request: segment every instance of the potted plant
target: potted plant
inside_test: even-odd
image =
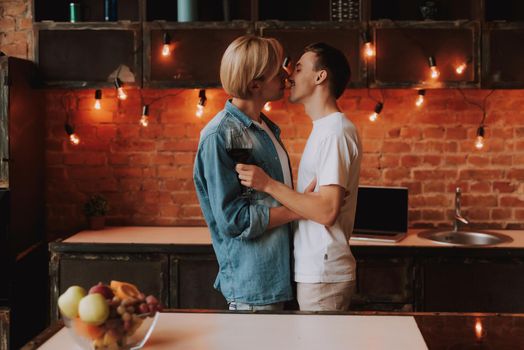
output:
[[[93,230],[99,230],[104,228],[105,224],[105,216],[109,209],[108,203],[106,198],[99,194],[93,194],[87,201],[84,205],[84,212],[87,218],[89,223],[89,227]]]

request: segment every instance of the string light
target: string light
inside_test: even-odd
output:
[[[475,147],[479,150],[481,150],[484,146],[484,134],[485,132],[484,127],[482,124],[477,130],[476,138],[475,143]]]
[[[373,113],[369,116],[369,120],[372,122],[375,122],[378,118],[378,117],[381,112],[383,108],[383,103],[381,102],[377,102],[374,109],[374,113]]]
[[[95,98],[94,109],[99,110],[101,109],[101,105],[102,91],[99,89],[98,88],[95,92]]]
[[[467,68],[467,64],[465,63],[463,63],[458,66],[457,66],[455,70],[457,74],[462,75],[466,68]]]
[[[162,55],[165,56],[169,56],[170,52],[171,39],[168,33],[167,32],[163,34],[163,40]]]
[[[424,89],[420,89],[419,91],[418,89],[418,96],[416,101],[415,104],[418,107],[422,106],[424,102],[424,98],[426,91]]]
[[[440,73],[437,67],[435,58],[433,57],[435,56],[429,56],[428,61],[430,67],[431,77],[433,79],[437,79],[440,75]]]
[[[74,132],[74,127],[68,123],[66,122],[64,126],[66,132],[69,137],[70,144],[77,145],[80,143],[80,139],[78,135]]]
[[[270,102],[268,102],[270,101],[266,102],[264,106],[264,110],[267,112],[271,111],[272,107]]]
[[[368,58],[371,58],[375,56],[376,52],[374,46],[372,42],[371,37],[368,31],[364,31],[362,34],[364,45],[364,56]]]
[[[197,109],[195,114],[196,116],[196,117],[200,118],[203,116],[204,112],[204,107],[207,100],[205,92],[205,89],[200,89],[199,94],[199,101],[197,105]]]
[[[140,122],[141,126],[146,127],[148,126],[149,122],[149,105],[143,105],[142,115],[140,119]]]
[[[117,77],[116,76],[114,83],[115,86],[117,90],[118,99],[123,100],[127,99],[127,95],[124,89],[123,88],[123,82]]]

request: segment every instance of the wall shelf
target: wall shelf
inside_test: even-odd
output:
[[[524,88],[524,73],[520,63],[524,57],[524,50],[514,43],[522,41],[524,14],[524,6],[517,0],[502,3],[492,0],[439,1],[434,20],[423,20],[419,0],[342,0],[346,9],[351,8],[351,20],[331,21],[336,13],[333,3],[319,0],[266,0],[227,0],[221,1],[197,0],[199,22],[177,22],[177,3],[148,0],[119,0],[119,12],[124,20],[116,22],[88,22],[66,23],[68,14],[63,12],[67,2],[59,1],[48,7],[43,5],[43,0],[35,0],[35,53],[46,86],[93,88],[112,85],[111,74],[121,63],[130,68],[127,76],[135,85],[160,88],[172,88],[219,87],[219,64],[222,53],[233,39],[246,33],[275,37],[281,41],[285,49],[296,61],[304,46],[315,41],[324,41],[344,50],[352,68],[352,77],[348,87],[399,88],[479,88],[483,87]],[[371,34],[377,49],[377,56],[367,61],[362,55],[362,34],[365,30]],[[441,73],[437,83],[426,78],[429,54],[434,56]],[[164,33],[168,33],[173,43],[172,55],[166,58],[160,54]],[[102,19],[101,13],[94,0],[84,0],[85,6],[98,9],[84,18],[94,20]],[[465,60],[468,66],[462,75],[456,75],[453,68]]]

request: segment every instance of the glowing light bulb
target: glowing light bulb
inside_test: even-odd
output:
[[[481,150],[484,146],[484,128],[481,124],[477,130],[477,134],[475,142],[475,147],[479,150]]]
[[[149,105],[144,105],[143,108],[143,112],[140,121],[140,125],[144,127],[147,127],[149,123]]]
[[[417,99],[415,103],[416,106],[419,107],[423,105],[424,101],[425,90],[422,89],[418,91],[418,95]]]
[[[484,334],[483,331],[483,327],[482,323],[480,319],[476,319],[475,325],[474,327],[475,333],[477,340],[477,341],[481,341]]]
[[[118,98],[121,100],[125,100],[127,99],[127,95],[125,91],[122,87],[119,87],[117,90]]]
[[[205,92],[205,89],[200,89],[199,94],[199,101],[197,105],[197,109],[195,113],[196,117],[200,118],[203,116],[204,112],[204,107],[207,100]]]
[[[458,66],[457,66],[455,70],[457,74],[462,75],[467,67],[467,64],[465,63],[463,63]]]
[[[272,107],[270,102],[266,102],[264,106],[264,110],[268,112],[271,111]]]
[[[163,36],[163,42],[162,55],[164,56],[168,56],[170,53],[170,49],[171,39],[168,33],[164,33]]]
[[[201,118],[203,116],[204,112],[204,106],[199,104],[198,103],[197,108],[195,115],[199,118]]]
[[[378,102],[375,107],[374,111],[369,117],[369,119],[371,122],[375,122],[378,118],[378,117],[381,112],[383,108],[383,104],[382,102]]]
[[[102,109],[101,108],[101,101],[100,101],[102,97],[102,91],[99,89],[98,88],[95,92],[95,99],[94,108],[98,110]]]
[[[440,75],[440,73],[437,67],[435,58],[433,57],[435,56],[430,56],[428,59],[429,64],[430,68],[431,76],[432,79],[437,79]]]
[[[364,52],[366,57],[370,58],[375,56],[375,50],[373,44],[370,42],[366,42],[364,45]]]
[[[69,139],[71,144],[76,145],[78,145],[80,143],[80,139],[76,133],[72,133],[74,134],[69,135]]]
[[[170,46],[168,44],[164,44],[162,50],[162,55],[165,56],[169,56],[170,52]]]
[[[436,66],[432,66],[431,68],[430,66],[431,74],[431,78],[433,79],[437,79],[440,75],[440,73],[437,67]]]

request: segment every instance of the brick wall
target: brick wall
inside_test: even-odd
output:
[[[32,51],[33,42],[32,29],[32,0],[0,0],[0,50],[9,56],[32,59],[33,56]]]
[[[105,89],[103,95],[101,112],[93,109],[94,90],[74,92],[46,90],[47,153],[47,201],[49,230],[56,236],[85,225],[81,205],[89,194],[99,191],[108,197],[111,205],[109,223],[116,225],[204,225],[192,182],[192,168],[200,130],[223,105],[227,97],[222,90],[207,90],[208,101],[204,117],[200,120],[194,115],[199,90],[131,90],[126,101],[117,101],[113,89]],[[416,94],[412,89],[385,90],[385,107],[376,124],[369,122],[368,117],[374,105],[366,90],[347,90],[340,102],[342,108],[356,124],[361,134],[365,151],[361,175],[361,184],[408,186],[410,191],[410,226],[443,226],[451,223],[455,186],[463,188],[463,207],[465,214],[475,225],[502,228],[524,227],[524,90],[498,90],[487,100],[486,147],[480,152],[473,147],[476,130],[482,114],[478,108],[468,104],[456,90],[427,91],[425,106],[419,109],[414,106]],[[282,101],[274,104],[268,115],[281,126],[283,139],[291,155],[295,174],[302,151],[312,126],[302,107]],[[63,126],[66,116],[64,108],[70,110],[71,119],[83,142],[78,146],[72,146],[67,141]],[[141,112],[141,97],[145,104],[157,100],[150,106],[151,124],[145,129],[138,124]],[[465,90],[468,99],[480,102],[489,90]]]

